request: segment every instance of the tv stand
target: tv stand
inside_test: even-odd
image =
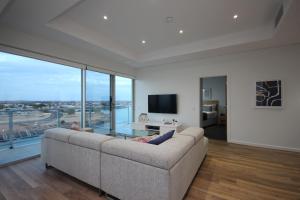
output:
[[[166,124],[162,122],[133,122],[132,125],[132,129],[141,130],[150,130],[159,131],[161,135],[162,134],[166,133],[172,130],[176,130],[174,131],[177,132],[177,133],[182,131],[183,129],[183,128],[182,124],[178,123],[174,124]]]

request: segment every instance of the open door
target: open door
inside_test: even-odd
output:
[[[204,77],[200,79],[200,125],[205,131],[205,136],[211,139],[223,140],[227,140],[227,76],[218,76],[216,77]]]

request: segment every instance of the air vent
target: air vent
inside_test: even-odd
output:
[[[275,27],[276,29],[278,25],[279,24],[282,17],[284,13],[284,8],[283,3],[280,7],[280,8],[276,16],[275,21],[275,25],[274,23]]]
[[[165,18],[165,22],[168,23],[174,23],[175,22],[174,17],[169,16]]]

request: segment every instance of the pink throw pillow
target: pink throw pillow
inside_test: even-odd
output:
[[[137,137],[130,140],[143,143],[147,143],[155,137],[153,136],[145,136],[141,137]]]

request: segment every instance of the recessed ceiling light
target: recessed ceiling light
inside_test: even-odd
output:
[[[183,29],[179,30],[179,34],[183,34],[183,30],[181,30]]]
[[[103,18],[104,20],[108,20],[108,16],[104,15]]]
[[[233,19],[237,19],[238,17],[238,15],[236,13],[233,17]]]
[[[140,41],[143,43],[141,44],[146,44],[146,41],[144,40]]]

